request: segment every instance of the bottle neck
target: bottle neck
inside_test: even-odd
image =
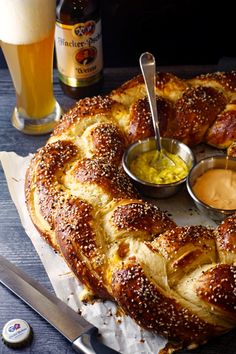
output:
[[[91,19],[98,19],[100,16],[100,1],[98,0],[61,0],[58,5],[56,11],[57,21],[68,25],[73,24],[80,22],[84,22]]]

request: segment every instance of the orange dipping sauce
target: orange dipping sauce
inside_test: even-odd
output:
[[[215,208],[229,210],[236,209],[236,171],[229,170],[225,169],[213,169],[208,171],[198,178],[193,186],[193,191],[197,198],[206,204],[210,206]]]

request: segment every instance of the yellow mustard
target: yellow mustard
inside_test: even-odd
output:
[[[133,174],[141,180],[152,183],[159,184],[167,184],[175,182],[180,180],[186,177],[189,171],[189,170],[186,164],[178,155],[170,153],[164,150],[161,154],[161,158],[159,163],[158,156],[159,151],[154,150],[150,150],[152,151],[145,152],[136,157],[132,162],[130,166],[130,169]]]

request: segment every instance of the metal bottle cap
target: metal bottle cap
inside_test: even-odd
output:
[[[19,348],[28,345],[32,338],[32,332],[31,328],[27,322],[21,319],[12,319],[4,325],[2,332],[2,339],[5,345],[12,348]]]

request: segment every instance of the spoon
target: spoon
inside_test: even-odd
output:
[[[144,77],[145,84],[150,107],[152,120],[155,136],[156,148],[158,152],[157,157],[155,156],[151,163],[153,165],[159,169],[170,164],[173,164],[173,162],[165,153],[162,148],[160,135],[158,115],[157,109],[155,89],[155,81],[156,69],[155,58],[150,52],[145,52],[140,55],[139,61],[143,77]]]

